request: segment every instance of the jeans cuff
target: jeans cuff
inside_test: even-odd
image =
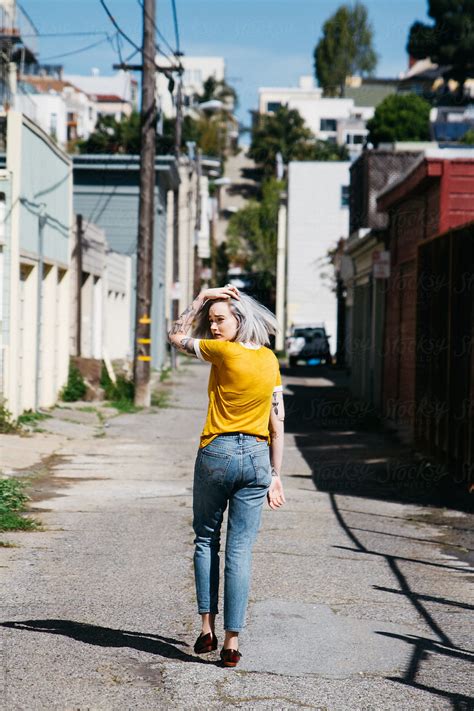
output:
[[[243,627],[238,625],[235,626],[224,624],[224,630],[227,631],[233,631],[238,632],[242,631]]]
[[[217,608],[213,610],[206,609],[202,609],[198,608],[198,614],[219,614],[219,610]]]

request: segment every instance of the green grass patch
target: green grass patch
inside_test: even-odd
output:
[[[18,547],[16,544],[9,542],[4,541],[0,541],[0,548],[14,548]]]
[[[12,434],[17,433],[21,431],[21,426],[18,421],[14,419],[12,413],[8,409],[4,400],[0,397],[0,434]]]
[[[26,425],[33,424],[40,421],[51,418],[51,414],[44,413],[39,411],[27,410],[19,416],[17,421],[19,425]]]
[[[22,515],[26,508],[29,498],[25,491],[28,484],[15,478],[0,479],[0,531],[17,530],[32,530],[38,527],[37,522],[30,518]]]
[[[159,380],[160,382],[164,382],[170,379],[171,377],[171,368],[169,367],[163,367],[160,373]]]
[[[87,387],[85,382],[78,368],[72,363],[69,364],[68,380],[61,392],[60,396],[63,401],[72,402],[82,400],[86,393]]]
[[[123,399],[118,400],[113,400],[109,402],[118,412],[123,413],[136,413],[142,410],[144,408],[135,406],[133,400]]]
[[[98,414],[96,408],[92,406],[82,406],[76,409],[79,410],[77,411],[94,414]]]
[[[156,391],[151,394],[151,406],[159,408],[165,408],[169,407],[169,401],[170,397],[168,392],[158,392]]]

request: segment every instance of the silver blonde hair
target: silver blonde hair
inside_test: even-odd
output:
[[[249,295],[240,292],[240,301],[235,298],[207,300],[197,315],[191,335],[197,338],[213,338],[210,328],[209,319],[209,309],[215,303],[222,301],[229,303],[230,308],[238,323],[237,332],[234,340],[238,342],[250,342],[260,345],[268,345],[270,341],[270,336],[275,335],[278,330],[278,324],[276,318],[272,312]]]

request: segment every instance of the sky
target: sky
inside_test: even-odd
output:
[[[187,55],[216,55],[225,57],[228,81],[235,86],[239,96],[238,118],[245,124],[249,123],[249,110],[257,106],[258,88],[262,86],[295,86],[300,75],[313,73],[313,50],[321,35],[323,22],[334,13],[343,0],[176,0],[178,13],[181,48]],[[380,77],[395,77],[407,68],[407,60],[405,46],[410,25],[416,20],[429,22],[426,12],[428,0],[364,0],[374,29],[375,49],[379,58],[376,75]],[[31,17],[40,33],[96,32],[115,33],[113,28],[98,0],[22,0],[21,5]],[[112,74],[112,64],[118,61],[117,48],[101,35],[74,37],[39,37],[38,46],[41,61],[64,64],[65,72],[89,74],[94,66],[103,74]],[[105,0],[120,25],[139,46],[141,42],[141,10],[138,0]],[[157,25],[173,49],[176,45],[171,12],[171,0],[157,0]],[[102,44],[77,54],[54,58],[77,50],[102,40]],[[132,50],[124,41],[122,51],[125,58]]]

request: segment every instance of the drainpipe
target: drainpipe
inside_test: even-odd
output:
[[[35,390],[35,411],[39,410],[40,400],[41,368],[42,368],[41,355],[42,331],[41,324],[42,308],[43,288],[44,250],[44,227],[46,223],[46,207],[45,203],[40,203],[38,215],[38,261],[37,284],[37,311],[36,334],[36,367]]]
[[[275,349],[278,353],[285,349],[286,324],[286,271],[287,249],[287,194],[282,191],[280,196],[278,219],[277,254],[276,277],[276,318],[278,323],[279,329],[276,335]]]

